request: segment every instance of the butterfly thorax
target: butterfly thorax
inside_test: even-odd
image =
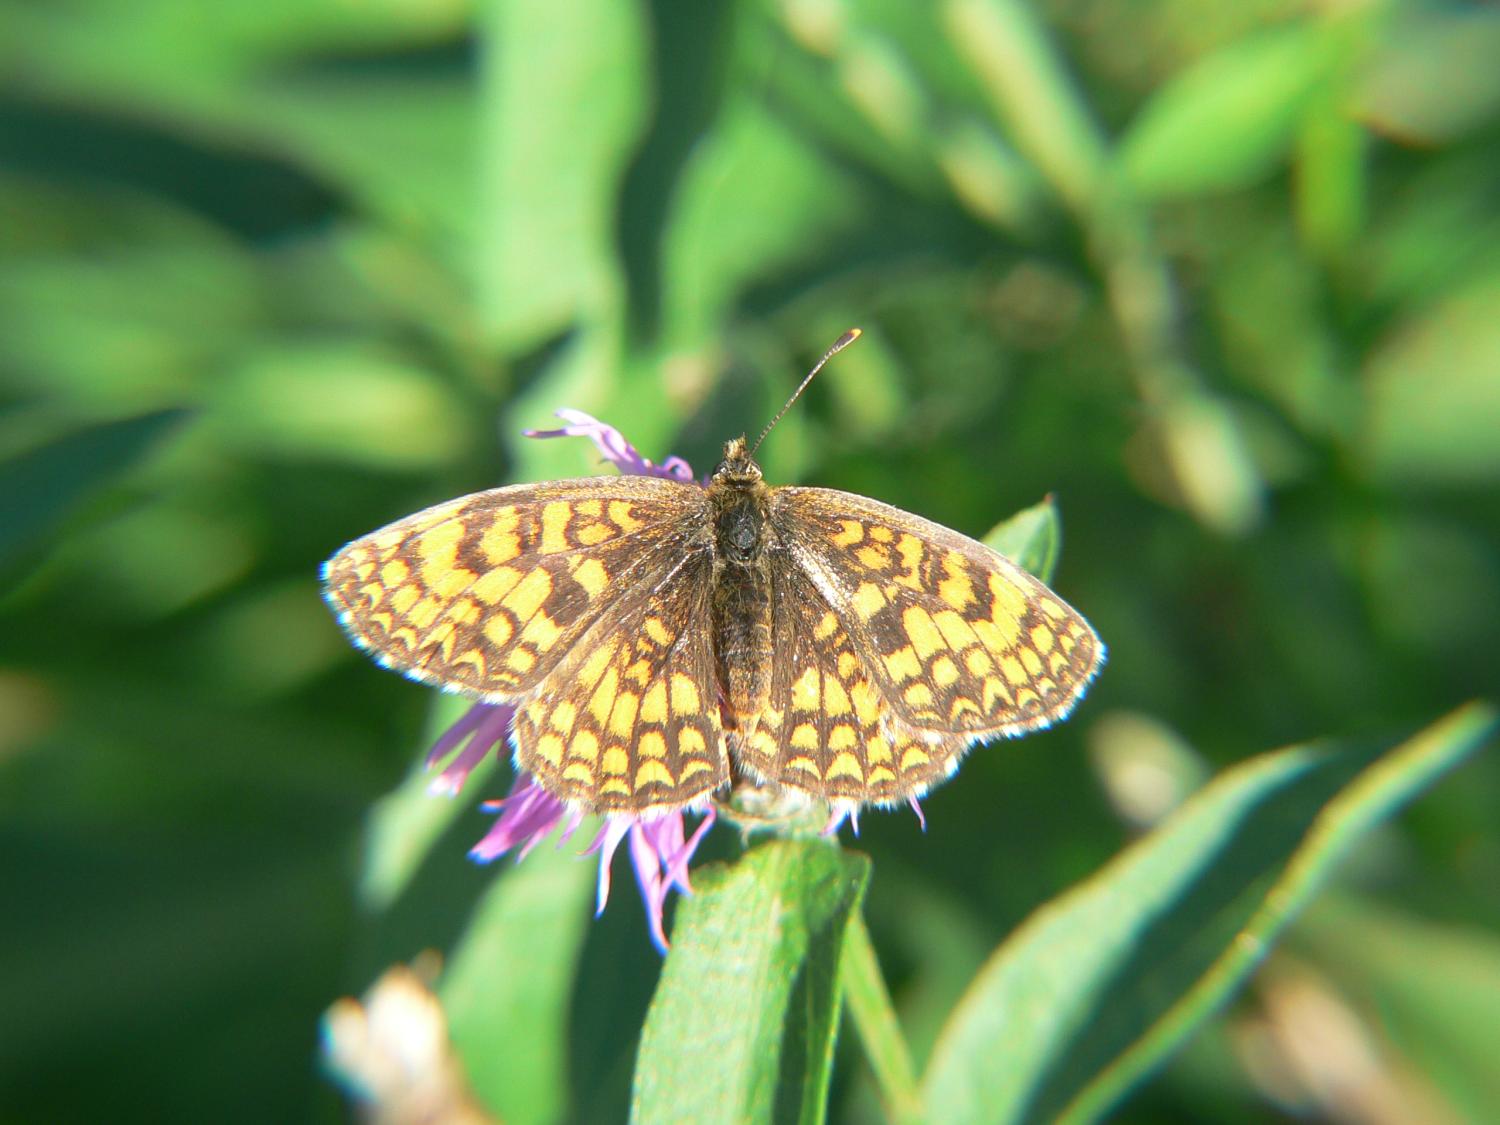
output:
[[[763,482],[759,466],[750,458],[743,436],[725,444],[724,457],[707,487],[714,527],[714,553],[712,595],[713,642],[719,681],[733,726],[744,730],[766,706],[771,686],[772,631],[771,534],[769,519],[770,488]]]

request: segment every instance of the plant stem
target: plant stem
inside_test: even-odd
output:
[[[844,997],[878,1087],[889,1120],[898,1125],[920,1125],[924,1118],[915,1070],[861,912],[855,911],[851,917],[846,932],[840,967]]]

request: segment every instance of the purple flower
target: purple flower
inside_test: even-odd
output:
[[[689,837],[683,809],[647,816],[612,814],[605,816],[596,836],[584,853],[600,856],[596,913],[602,913],[607,902],[612,861],[619,844],[629,836],[630,854],[647,913],[652,940],[664,954],[668,948],[662,919],[669,892],[692,893],[687,868],[698,845],[716,818],[712,807],[705,802],[702,809],[690,810],[703,818]],[[486,802],[483,807],[500,816],[469,854],[478,862],[489,862],[514,849],[521,860],[543,839],[560,826],[559,847],[579,829],[584,813],[552,796],[530,775],[521,771],[506,798]],[[426,759],[429,769],[448,761],[429,787],[431,793],[457,796],[473,769],[491,752],[505,753],[515,708],[505,704],[475,703],[436,741]],[[552,431],[525,431],[531,437],[587,436],[605,457],[625,474],[650,475],[693,481],[689,463],[675,456],[658,466],[641,456],[616,429],[579,411],[558,410],[568,426]]]
[[[674,455],[658,466],[641,456],[617,429],[583,412],[569,409],[558,409],[555,414],[569,424],[556,430],[525,430],[525,437],[546,438],[569,436],[582,436],[591,439],[604,457],[627,475],[650,475],[690,482],[694,479],[689,463]]]

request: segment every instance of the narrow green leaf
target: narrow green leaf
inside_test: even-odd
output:
[[[0,572],[8,572],[56,531],[77,503],[95,489],[108,483],[136,462],[188,415],[181,409],[168,409],[81,428],[0,464]]]
[[[481,274],[480,321],[488,337],[506,347],[523,348],[611,308],[618,295],[614,260],[618,178],[637,141],[648,83],[644,67],[644,12],[635,6],[602,0],[561,0],[544,4],[483,4],[479,25],[482,39],[481,134],[484,234],[475,251]]]
[[[859,1036],[890,1120],[896,1123],[915,1125],[924,1120],[915,1070],[910,1051],[903,1034],[863,916],[856,911],[850,920],[840,971],[843,987],[851,1018]]]
[[[1243,39],[1200,59],[1156,91],[1139,114],[1120,144],[1119,159],[1130,184],[1144,195],[1161,196],[1227,189],[1252,183],[1270,172],[1291,146],[1307,102],[1329,74],[1334,56],[1334,42],[1313,25],[1294,25]]]
[[[924,1078],[924,1096],[933,1119],[951,1123],[1094,1120],[1220,1005],[1252,970],[1288,921],[1327,879],[1333,865],[1370,828],[1495,734],[1498,713],[1488,705],[1473,703],[1385,753],[1354,745],[1297,747],[1251,760],[1229,771],[1093,878],[1032,915],[991,958],[949,1020]]]
[[[475,798],[463,796],[451,799],[433,795],[432,784],[435,775],[420,759],[397,787],[377,802],[368,814],[364,862],[359,884],[360,905],[377,915],[389,909],[401,895],[427,855],[455,819],[475,803]],[[422,743],[424,749],[473,705],[473,701],[459,696],[435,693]],[[492,753],[476,766],[467,779],[465,794],[485,793],[485,781],[494,768],[495,757]]]
[[[632,1117],[635,1122],[823,1122],[840,1002],[838,972],[846,927],[860,903],[869,872],[868,860],[820,839],[775,841],[755,848],[732,866],[712,866],[695,873],[696,893],[681,904],[673,931],[674,948],[668,957],[643,1030],[634,1083]]]
[[[577,846],[557,849],[544,844],[518,865],[505,865],[474,912],[470,925],[452,952],[438,991],[449,1018],[451,1035],[477,1096],[509,1125],[542,1125],[562,1119],[567,1106],[567,1022],[573,980],[588,921],[595,865],[579,858]]]
[[[1014,0],[946,0],[941,9],[954,50],[963,58],[985,90],[994,109],[1005,122],[1019,151],[1030,160],[1074,211],[1086,212],[1091,206],[1105,160],[1105,142],[1089,108],[1082,98],[1079,84],[1071,79],[1034,6]]]
[[[995,526],[982,540],[987,546],[1010,559],[1044,582],[1051,582],[1061,550],[1061,528],[1060,517],[1053,499],[1050,495],[1041,502],[1018,512]]]

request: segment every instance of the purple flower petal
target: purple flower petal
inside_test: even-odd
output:
[[[691,894],[692,890],[688,876],[688,865],[703,837],[716,820],[716,812],[710,804],[705,807],[702,820],[691,837],[677,849],[664,865],[665,875],[669,884],[675,885],[682,894]]]
[[[667,887],[662,877],[662,842],[659,833],[651,830],[657,826],[635,823],[630,832],[630,853],[647,914],[649,931],[658,950],[665,953],[668,947],[664,931],[664,911]],[[678,815],[663,820],[675,820],[680,830],[682,817]]]
[[[596,917],[603,912],[607,903],[610,887],[610,872],[613,856],[620,842],[628,833],[633,823],[633,817],[611,816],[605,819],[594,840],[582,854],[587,855],[596,853],[600,855],[596,913]]]
[[[448,756],[463,742],[463,748],[429,785],[429,794],[454,796],[459,793],[473,769],[479,765],[492,748],[503,744],[508,734],[514,713],[512,705],[475,703],[434,743],[426,758],[426,765],[431,768]]]
[[[583,412],[566,408],[557,410],[555,414],[569,424],[554,430],[524,430],[524,436],[535,438],[551,438],[567,436],[586,437],[593,441],[603,457],[627,475],[649,475],[691,482],[693,477],[690,465],[680,457],[670,457],[661,465],[656,465],[641,455],[616,428],[598,420]]]
[[[470,851],[470,857],[479,862],[489,862],[519,845],[521,849],[517,859],[523,858],[570,813],[567,807],[544,789],[528,774],[521,774],[507,797],[487,802],[483,806],[486,811],[499,812],[500,816],[483,838]]]
[[[839,803],[833,805],[830,810],[830,817],[820,834],[824,837],[831,837],[835,836],[846,819],[850,822],[854,835],[859,836],[859,806],[851,804]]]

